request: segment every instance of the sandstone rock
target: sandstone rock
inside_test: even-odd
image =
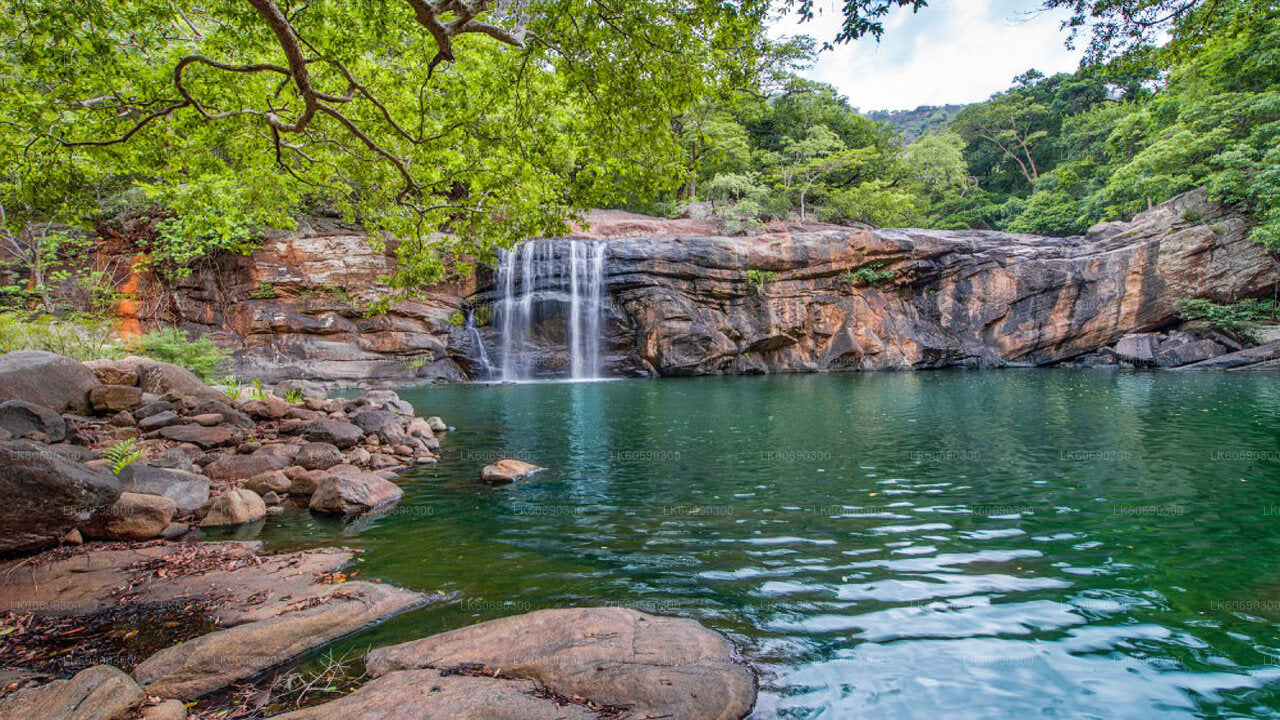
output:
[[[251,453],[256,456],[270,456],[283,458],[288,460],[292,460],[296,458],[300,451],[300,446],[293,443],[271,443],[263,446]]]
[[[596,703],[627,707],[627,718],[668,717],[689,720],[737,720],[745,716],[754,704],[755,684],[751,671],[735,661],[732,645],[723,637],[691,620],[650,615],[629,609],[608,607],[545,610],[486,622],[418,640],[371,651],[365,661],[370,676],[380,678],[411,670],[478,664],[513,677],[532,679],[561,695],[586,697]]]
[[[76,361],[50,352],[28,350],[8,353],[0,356],[0,401],[21,400],[58,412],[72,412],[87,416],[90,410],[88,392],[99,384],[92,371]]]
[[[12,437],[21,438],[33,432],[43,433],[48,442],[58,443],[63,441],[67,434],[66,424],[62,416],[50,409],[22,400],[10,400],[0,404],[0,428],[8,432]]]
[[[206,427],[212,427],[224,423],[225,419],[223,415],[219,413],[208,413],[190,416],[188,419],[196,424]]]
[[[253,417],[265,419],[281,419],[290,411],[290,405],[284,400],[273,395],[267,395],[259,399],[247,403],[242,407],[242,411]]]
[[[397,432],[401,431],[399,416],[392,412],[383,410],[364,410],[350,417],[351,423],[361,429],[365,435],[379,433],[393,427]]]
[[[192,513],[205,506],[210,498],[210,483],[208,478],[199,474],[178,469],[164,468],[135,462],[124,469],[119,476],[124,492],[139,493],[163,496],[174,501],[178,513],[184,515]],[[152,462],[155,458],[148,458],[148,463]]]
[[[289,491],[291,495],[308,497],[313,495],[318,486],[330,477],[329,473],[323,470],[312,470],[303,472],[290,478],[291,482]]]
[[[162,396],[168,393],[173,393],[183,398],[197,402],[206,401],[215,401],[220,402],[226,398],[223,394],[205,384],[201,379],[187,369],[177,365],[151,359],[130,356],[118,362],[121,366],[135,369],[139,377],[139,385],[143,391]]]
[[[148,694],[191,700],[285,662],[304,652],[373,622],[421,604],[424,600],[419,594],[385,585],[361,582],[349,582],[336,586],[330,586],[317,605],[208,634],[156,653],[136,667],[132,673]]]
[[[140,419],[147,418],[160,413],[168,411],[173,411],[177,409],[174,403],[157,400],[151,402],[147,402],[132,411],[135,417]]]
[[[116,502],[96,515],[80,528],[87,537],[112,540],[138,541],[160,537],[178,511],[176,503],[167,497],[129,492],[123,492]]]
[[[93,372],[99,382],[106,385],[115,385],[136,386],[139,381],[139,376],[135,368],[118,365],[115,360],[105,359],[96,359],[81,363]]]
[[[362,473],[331,476],[320,482],[312,494],[309,506],[312,511],[320,513],[350,515],[366,511],[396,502],[403,496],[403,491],[396,485],[375,475]]]
[[[1280,340],[1267,343],[1181,367],[1176,370],[1183,371],[1214,370],[1229,370],[1240,369],[1274,360],[1280,359]]]
[[[139,711],[139,720],[185,720],[187,713],[186,707],[181,701],[174,699],[166,699],[157,704],[144,707]]]
[[[282,497],[274,491],[268,491],[262,494],[262,498],[268,509],[269,513],[272,507],[280,505],[282,501]]]
[[[138,422],[138,428],[144,432],[150,432],[159,430],[180,424],[183,420],[175,411],[163,411],[148,416]]]
[[[289,491],[292,481],[280,471],[270,471],[252,477],[244,483],[245,487],[260,495],[268,493],[285,493]]]
[[[304,436],[308,441],[328,443],[343,449],[352,447],[360,441],[364,433],[359,427],[353,424],[334,420],[322,420],[311,424],[304,432]]]
[[[238,433],[231,428],[226,426],[206,427],[198,425],[176,425],[165,427],[160,430],[160,435],[167,439],[185,443],[191,443],[205,449],[223,446],[238,442]]]
[[[113,667],[99,665],[82,670],[72,678],[54,681],[44,685],[19,691],[0,700],[0,717],[27,720],[126,720],[131,717],[133,708],[146,700],[142,690],[130,676]]]
[[[1161,344],[1155,358],[1155,364],[1161,367],[1176,367],[1211,359],[1227,353],[1227,349],[1213,340],[1207,339],[1192,339],[1185,342],[1167,342]]]
[[[442,433],[448,431],[448,426],[439,416],[432,416],[426,419],[429,426],[434,433]]]
[[[136,427],[137,421],[130,411],[124,410],[114,414],[108,421],[112,426],[125,428],[130,427]]]
[[[437,669],[394,672],[367,683],[353,693],[326,704],[306,708],[280,716],[275,720],[329,720],[339,718],[368,718],[372,719],[413,718],[419,720],[596,720],[601,716],[581,705],[560,705],[549,699],[536,697],[537,684],[527,680],[515,679],[511,680],[455,674],[443,674]]]
[[[340,450],[335,446],[328,443],[308,443],[300,448],[294,460],[300,466],[308,470],[324,470],[342,463],[344,459]]]
[[[254,428],[256,424],[248,415],[233,407],[223,400],[207,400],[194,406],[191,411],[192,415],[213,414],[219,414],[223,416],[225,423],[246,430]]]
[[[199,449],[192,446],[180,446],[163,449],[148,455],[146,459],[146,464],[153,467],[179,470],[191,472],[194,466],[193,459],[199,455]]]
[[[496,462],[486,466],[481,470],[481,477],[484,481],[497,484],[510,483],[544,469],[530,463],[512,459],[501,459]]]
[[[90,405],[95,412],[101,413],[116,412],[133,408],[141,404],[142,390],[134,385],[100,385],[91,389],[89,393]]]
[[[1154,333],[1129,334],[1120,339],[1115,346],[1115,354],[1123,362],[1140,366],[1153,365],[1160,340],[1158,335]]]
[[[261,497],[250,489],[235,489],[227,492],[213,499],[208,512],[200,524],[203,527],[244,524],[265,517],[266,507]]]
[[[286,458],[274,455],[255,455],[225,455],[203,467],[203,473],[213,480],[243,480],[274,470],[281,470],[290,465],[290,461]]]
[[[0,505],[0,552],[24,550],[55,542],[71,530],[117,500],[121,492],[119,481],[108,472],[95,470],[83,464],[72,461],[35,443],[24,441],[0,442],[0,496],[5,499]]]
[[[366,449],[357,447],[352,449],[346,453],[345,462],[355,466],[363,467],[368,465],[371,459],[371,453]]]

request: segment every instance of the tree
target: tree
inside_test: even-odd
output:
[[[682,151],[669,123],[702,97],[747,85],[764,41],[765,0],[651,0],[638,4],[609,0],[435,0],[361,1],[219,0],[1,0],[3,33],[0,111],[10,146],[62,165],[89,164],[104,183],[148,183],[153,201],[163,204],[217,189],[236,214],[227,227],[214,217],[176,229],[179,243],[226,237],[238,245],[230,226],[288,226],[301,202],[320,202],[381,233],[397,236],[404,284],[422,283],[440,275],[442,254],[488,254],[493,247],[523,237],[560,232],[575,210],[641,192],[660,192],[678,182]],[[95,186],[77,188],[85,197],[98,195]]]

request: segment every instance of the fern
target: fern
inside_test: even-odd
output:
[[[118,475],[127,467],[144,456],[146,452],[145,448],[137,447],[136,438],[129,438],[108,448],[103,451],[103,458],[107,460],[113,474]]]

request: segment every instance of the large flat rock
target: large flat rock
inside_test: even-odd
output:
[[[103,470],[96,470],[66,458],[44,445],[26,441],[0,442],[0,522],[0,553],[33,549],[56,542],[69,531],[112,505],[121,496],[121,484],[113,475]]]
[[[27,350],[8,353],[0,356],[0,401],[21,400],[59,412],[71,412],[86,414],[90,412],[89,392],[100,384],[89,368],[67,357],[44,351]]]
[[[74,677],[55,681],[36,687],[21,690],[0,700],[0,718],[19,720],[126,720],[133,717],[133,709],[146,699],[138,684],[125,673],[111,666],[94,666],[77,673]]]
[[[626,707],[629,719],[668,717],[689,720],[736,720],[748,714],[755,700],[755,680],[749,669],[735,660],[733,645],[725,638],[692,620],[650,615],[626,608],[609,607],[545,610],[496,620],[369,652],[366,663],[370,676],[378,678],[409,670],[458,668],[480,666],[511,678],[534,680],[542,687],[566,697],[581,696],[597,704]]]

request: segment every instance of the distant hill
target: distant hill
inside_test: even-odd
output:
[[[921,135],[935,129],[954,118],[957,113],[966,106],[962,104],[951,104],[943,106],[920,106],[913,110],[879,111],[872,111],[864,114],[870,119],[889,124],[902,134],[905,142],[910,143]]]

